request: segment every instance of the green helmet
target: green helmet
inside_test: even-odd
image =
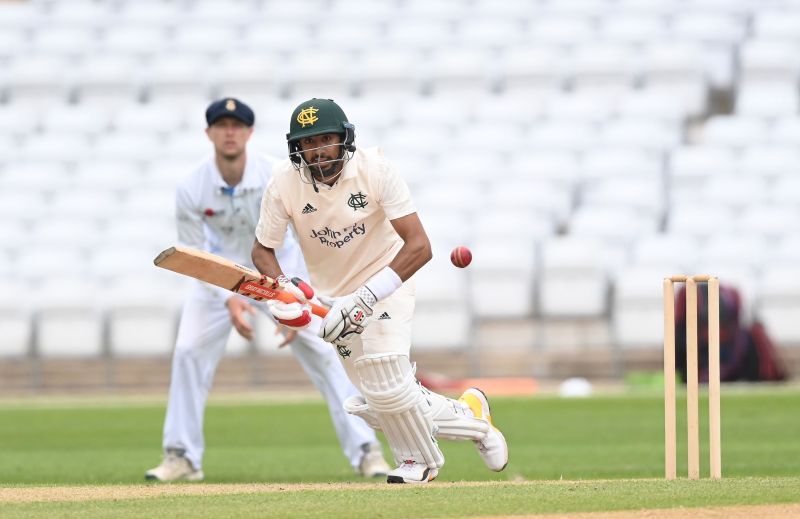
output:
[[[297,163],[301,160],[298,143],[302,138],[331,133],[336,133],[344,135],[343,143],[345,150],[350,152],[355,151],[354,140],[354,126],[350,123],[341,107],[332,100],[314,98],[300,104],[292,113],[289,132],[286,136],[291,160]]]

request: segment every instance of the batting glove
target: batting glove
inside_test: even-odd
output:
[[[312,316],[311,306],[307,303],[314,295],[313,289],[306,283],[300,279],[295,277],[290,280],[285,275],[281,275],[275,280],[280,288],[293,295],[299,301],[291,303],[287,303],[277,300],[271,300],[267,301],[267,305],[272,315],[278,323],[291,329],[298,330],[304,328],[310,324]]]
[[[344,346],[350,343],[354,338],[362,333],[370,321],[373,313],[373,307],[377,301],[376,297],[365,285],[350,295],[336,299],[324,320],[318,335],[327,342],[340,346]]]

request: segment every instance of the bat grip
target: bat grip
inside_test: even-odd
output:
[[[311,306],[312,313],[322,318],[323,318],[328,314],[328,309],[325,307],[309,301],[307,303]],[[285,291],[280,291],[278,294],[277,299],[286,303],[301,302],[291,294]]]

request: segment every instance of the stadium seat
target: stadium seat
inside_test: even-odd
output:
[[[629,46],[592,42],[591,44],[578,46],[568,60],[569,74],[571,78],[573,89],[579,92],[601,92],[620,96],[635,86],[638,81],[638,57],[635,51]]]
[[[768,142],[768,125],[763,121],[753,117],[725,116],[720,115],[710,117],[705,123],[700,140],[702,144],[709,146],[720,146],[739,149],[756,144],[764,144]]]
[[[335,99],[340,102],[353,94],[355,87],[351,72],[355,67],[352,56],[345,51],[334,49],[327,49],[309,54],[297,53],[289,58],[285,67],[286,86],[289,97],[300,101],[314,97],[321,98]]]
[[[664,267],[646,266],[632,266],[619,273],[614,282],[614,293],[612,307],[612,327],[615,344],[624,349],[658,349],[663,342],[664,320],[662,285],[663,278],[679,272],[666,271]]]
[[[532,316],[535,310],[534,289],[536,266],[535,248],[533,241],[521,240],[511,240],[490,236],[474,243],[472,247],[473,261],[470,266],[471,271],[469,284],[471,309],[478,318],[522,318]]]
[[[740,84],[737,94],[735,110],[737,115],[744,117],[752,117],[766,119],[773,119],[792,114],[797,115],[800,107],[800,96],[798,95],[796,81],[787,82],[775,82],[763,83],[749,82]]]
[[[484,50],[497,51],[520,46],[527,41],[526,35],[523,31],[523,26],[519,17],[505,16],[464,17],[457,25],[454,37],[456,45],[463,48],[475,48]]]
[[[600,132],[599,141],[603,147],[618,147],[639,149],[659,158],[666,152],[681,144],[683,140],[681,127],[658,121],[649,121],[638,119],[618,119],[605,124]]]
[[[143,80],[145,91],[145,97],[149,103],[155,101],[171,104],[176,107],[195,106],[205,108],[211,100],[212,94],[207,81],[207,72],[209,68],[209,58],[196,53],[179,54],[173,53],[158,55],[148,63],[143,73]]]
[[[797,82],[800,71],[800,63],[796,51],[796,44],[792,42],[772,39],[771,34],[769,39],[757,39],[744,41],[740,47],[739,64],[740,68],[739,79],[740,83],[763,83],[768,84],[774,82],[782,84],[792,84]]]
[[[123,105],[138,101],[142,98],[141,83],[141,68],[136,58],[122,55],[94,56],[85,60],[76,68],[75,81],[76,95],[82,106],[101,106],[110,112]]]
[[[697,257],[700,246],[696,238],[688,234],[675,232],[666,234],[652,234],[644,236],[633,245],[631,255],[631,266],[636,267],[659,269],[662,273],[662,277],[671,274],[689,273],[693,271],[697,262]]]
[[[800,344],[800,329],[797,325],[797,317],[800,313],[800,268],[796,264],[778,268],[771,268],[764,271],[758,290],[758,296],[755,308],[756,315],[764,324],[768,333],[780,347]]]
[[[685,100],[679,96],[675,96],[668,88],[641,88],[630,92],[621,99],[617,108],[618,115],[623,118],[631,119],[638,118],[646,120],[675,124],[685,121],[689,117],[690,109]]]
[[[482,49],[451,49],[444,47],[434,51],[423,67],[423,72],[430,94],[441,97],[457,97],[465,100],[469,98],[479,99],[491,93],[494,88],[495,78],[493,74],[491,54]]]
[[[564,121],[574,120],[579,123],[599,124],[612,118],[615,114],[619,100],[621,96],[599,93],[595,91],[584,91],[575,93],[562,93],[555,95],[543,103],[543,116],[551,120]],[[506,109],[503,113],[510,111]]]
[[[281,90],[284,80],[282,72],[284,64],[278,57],[261,52],[250,52],[244,53],[236,51],[221,58],[219,65],[210,72],[210,81],[215,92],[215,97],[235,97],[245,102],[253,108],[256,99],[277,97],[281,95]]]
[[[705,185],[712,177],[728,177],[738,172],[739,164],[733,152],[725,148],[706,146],[684,146],[675,148],[670,154],[669,167],[673,195],[679,195],[686,193],[690,195],[699,187]]]
[[[15,104],[30,104],[40,109],[47,105],[62,104],[69,101],[71,93],[71,80],[68,65],[65,61],[50,54],[29,56],[17,55],[5,67],[3,74],[7,97]]]
[[[34,243],[45,244],[54,248],[75,247],[88,251],[102,244],[100,242],[99,226],[97,222],[88,218],[82,218],[63,211],[56,211],[53,219],[40,222],[34,229],[30,236]]]
[[[765,9],[754,12],[753,21],[753,36],[758,39],[768,39],[772,40],[785,41],[789,43],[797,43],[800,32],[800,12],[795,9],[789,10],[775,5],[766,7]]]
[[[742,175],[763,178],[769,181],[776,181],[785,176],[793,175],[800,170],[800,152],[795,147],[766,145],[767,146],[753,146],[745,148],[738,163]]]
[[[741,233],[759,235],[776,242],[785,236],[790,234],[797,228],[796,224],[800,219],[800,213],[797,209],[797,204],[776,206],[768,203],[763,205],[755,204],[746,207],[740,217],[738,222]]]
[[[582,123],[575,121],[564,121],[556,120],[542,123],[531,128],[529,140],[531,146],[534,150],[567,151],[575,153],[583,152],[598,146],[599,132],[592,124]]]
[[[356,71],[357,77],[357,89],[361,95],[366,97],[377,96],[398,96],[415,99],[422,93],[423,84],[420,64],[422,57],[415,49],[395,48],[379,48],[365,49],[361,59],[362,66]]]
[[[113,133],[109,133],[97,139],[89,155],[100,161],[118,160],[126,162],[137,162],[141,163],[163,157],[164,150],[167,148],[155,132],[141,132],[137,131],[131,132],[118,131]]]
[[[708,97],[708,80],[703,59],[702,49],[697,45],[689,43],[676,43],[668,40],[664,42],[655,41],[644,49],[641,56],[642,70],[642,79],[644,86],[652,91],[670,91],[673,95],[677,92],[687,108],[689,114],[698,115],[706,112]]]
[[[731,233],[737,228],[736,213],[730,205],[713,205],[707,202],[693,200],[682,203],[673,202],[669,212],[666,227],[668,233],[690,236],[701,240],[705,240],[718,233]]]
[[[18,139],[26,137],[35,132],[38,128],[41,116],[44,111],[41,107],[25,103],[18,104],[14,103],[0,104],[0,134],[12,138]],[[0,86],[3,81],[2,73],[0,73]]]
[[[469,308],[468,285],[468,271],[454,268],[449,262],[449,249],[437,247],[432,261],[414,275],[416,290],[416,301],[414,325],[412,329],[412,344],[420,350],[439,349],[467,349],[471,346],[472,330],[472,322]]]
[[[559,46],[569,48],[596,39],[596,29],[589,16],[571,15],[560,13],[554,13],[550,16],[545,15],[534,18],[530,21],[529,33],[536,45],[545,46]]]
[[[7,196],[0,208],[0,213],[8,216],[23,215],[31,218],[37,216],[30,212],[29,207],[46,207],[47,196],[73,185],[73,178],[69,175],[67,165],[59,161],[42,161],[40,162],[14,162],[7,165],[4,173],[0,178],[0,185],[3,189],[1,196]],[[7,213],[3,210],[8,207]],[[24,206],[23,203],[32,205]]]
[[[519,172],[520,179],[531,179],[541,181],[549,181],[562,186],[566,189],[572,189],[576,184],[581,176],[581,166],[576,154],[563,150],[556,152],[549,150],[520,150],[510,156],[509,171]]]
[[[114,131],[121,133],[149,133],[156,134],[165,138],[184,127],[186,123],[183,112],[175,109],[171,104],[147,103],[130,103],[120,106],[111,113],[111,125]]]
[[[221,54],[225,54],[238,48],[238,42],[241,32],[237,27],[216,20],[204,22],[184,22],[176,26],[167,48],[172,53],[187,56],[195,54],[204,59],[213,58],[218,58]],[[241,15],[230,9],[226,9],[227,13],[232,13],[237,16]]]
[[[607,314],[607,300],[608,282],[604,267],[598,260],[600,248],[596,241],[572,237],[557,237],[543,243],[539,291],[539,314],[544,317],[598,317]]]
[[[109,127],[109,112],[96,105],[61,105],[53,107],[42,114],[41,121],[42,130],[47,133],[58,134],[74,133],[93,138],[108,131]]]
[[[124,24],[117,25],[111,30],[107,30],[99,44],[102,54],[106,56],[129,57],[145,60],[149,60],[167,45],[167,30],[161,25],[146,25],[126,20]],[[134,2],[127,2],[128,5]]]
[[[511,178],[506,181],[493,184],[489,190],[484,190],[483,195],[480,199],[485,201],[488,207],[496,212],[502,210],[516,211],[520,214],[537,215],[537,219],[541,220],[544,216],[550,228],[554,222],[564,223],[572,208],[572,191],[552,182],[521,178]],[[535,224],[536,229],[541,229],[540,224]]]
[[[29,46],[30,51],[34,54],[42,56],[50,56],[72,60],[82,58],[93,51],[98,42],[98,37],[95,31],[85,28],[61,26],[57,24],[50,27],[41,27],[36,29],[33,34]]]
[[[70,163],[84,158],[91,149],[90,141],[86,136],[75,134],[65,134],[60,133],[45,133],[31,139],[27,139],[17,152],[19,157],[31,163],[44,162],[59,162]]]
[[[800,145],[800,118],[795,115],[780,118],[775,121],[769,133],[769,143],[774,145],[785,146],[796,146]]]
[[[47,296],[38,301],[38,315],[36,326],[35,353],[41,358],[100,357],[105,351],[103,335],[104,324],[99,301],[99,289],[91,278],[59,276],[36,280],[38,285],[47,287]],[[46,273],[54,276],[52,271]]]
[[[667,26],[665,18],[656,14],[632,13],[624,11],[620,13],[607,12],[599,22],[598,38],[602,41],[611,43],[641,46],[648,43],[666,39],[666,32]]]
[[[502,90],[507,95],[525,95],[538,97],[551,96],[562,90],[565,85],[565,76],[566,70],[563,61],[563,52],[553,47],[528,45],[517,48],[511,48],[504,51],[498,63],[499,70],[498,75]]]
[[[0,292],[3,296],[0,300],[0,327],[3,331],[3,345],[0,349],[0,358],[18,359],[28,357],[31,353],[33,334],[32,318],[33,314],[33,304],[30,284],[15,277],[3,276],[0,280]]]

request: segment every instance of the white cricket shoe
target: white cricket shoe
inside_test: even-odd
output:
[[[385,477],[390,472],[391,468],[385,460],[382,452],[381,445],[377,443],[365,443],[362,447],[363,453],[357,471],[361,476],[369,478],[380,477]]]
[[[498,472],[504,470],[508,463],[509,452],[507,444],[505,439],[501,432],[493,425],[491,415],[490,408],[487,397],[480,389],[474,388],[468,388],[458,400],[467,405],[473,413],[476,418],[484,420],[488,422],[490,426],[489,430],[486,435],[482,440],[476,440],[475,443],[484,462],[489,469]]]
[[[389,472],[387,476],[387,483],[399,483],[422,484],[432,481],[438,476],[438,469],[434,468],[430,468],[425,464],[419,463],[412,459],[404,461],[395,469]]]
[[[164,458],[160,465],[145,472],[145,480],[152,480],[164,482],[169,482],[181,480],[190,481],[201,481],[205,478],[202,470],[196,469],[192,466],[191,462],[184,456],[182,450],[176,450],[168,449],[165,454]]]

